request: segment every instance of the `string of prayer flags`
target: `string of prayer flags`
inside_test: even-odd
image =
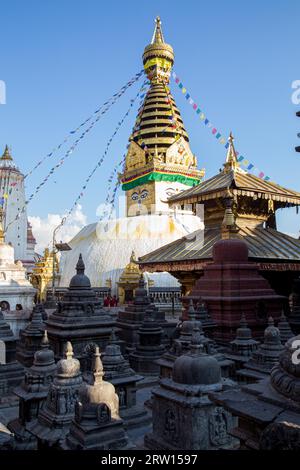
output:
[[[184,86],[177,74],[173,70],[172,76],[179,89],[180,89],[185,98],[192,107],[192,108],[199,117],[199,118],[204,124],[208,129],[211,129],[211,133],[217,140],[217,141],[227,149],[229,145],[227,137],[222,134],[211,122],[201,108],[197,105],[195,101],[191,96],[191,95]],[[265,175],[266,174],[254,166],[255,165],[247,160],[244,156],[239,156],[238,161],[240,164],[245,166],[248,171],[250,170],[258,176],[258,177],[267,181],[270,180],[270,177]],[[236,152],[237,156],[239,155],[239,152]]]
[[[123,91],[119,97],[119,93],[115,94],[111,104],[108,104],[101,113],[91,123],[88,128],[85,129],[72,145],[65,153],[58,163],[52,167],[46,176],[42,181],[35,189],[18,213],[14,219],[6,226],[6,230],[11,225],[20,218],[20,214],[24,212],[26,207],[45,184],[51,176],[57,169],[63,165],[66,160],[73,152],[76,148],[79,143],[86,135],[95,125],[99,121],[101,117],[115,102],[123,93]],[[140,72],[129,82],[131,85],[138,80],[141,76],[143,72]],[[119,127],[118,127],[113,135],[109,141],[109,145],[117,132]],[[101,165],[103,160],[100,159],[97,166]],[[127,84],[120,90],[126,90]],[[96,167],[90,176],[96,171]],[[133,105],[131,102],[130,110]]]
[[[130,100],[130,105],[123,117],[118,123],[116,128],[112,135],[108,141],[105,150],[103,154],[100,158],[91,172],[86,179],[82,188],[71,207],[65,217],[65,221],[68,216],[72,213],[74,209],[78,204],[80,200],[84,195],[85,190],[92,177],[96,171],[102,164],[109,150],[109,148],[114,138],[118,132],[120,128],[129,114],[136,100],[140,96],[140,89],[137,94],[133,100]],[[141,85],[144,86],[145,82]]]
[[[24,177],[24,179],[31,175],[46,159],[52,157],[55,152],[56,152],[75,134],[90,121],[93,119],[94,115],[100,113],[100,110],[102,116],[110,109],[117,100],[119,98],[125,93],[127,89],[133,85],[143,74],[145,70],[142,70],[133,77],[123,86],[121,88],[118,92],[113,95],[105,102],[100,106],[86,119],[74,129],[68,132],[65,137],[60,144],[54,147],[51,152],[44,157],[39,161],[37,163]]]

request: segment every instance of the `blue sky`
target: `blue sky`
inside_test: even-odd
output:
[[[0,105],[0,149],[7,143],[12,147],[13,156],[22,170],[26,172],[64,138],[67,133],[86,118],[104,101],[142,67],[141,57],[144,47],[151,39],[156,14],[161,16],[165,39],[173,46],[175,53],[175,70],[193,97],[220,131],[226,135],[232,130],[236,138],[236,148],[249,160],[281,185],[299,190],[300,155],[294,151],[300,126],[300,120],[295,117],[297,106],[291,102],[291,83],[300,78],[299,65],[299,29],[300,3],[296,1],[205,1],[125,1],[104,2],[93,0],[57,0],[47,1],[1,0],[1,26],[0,80],[4,80],[7,88],[7,105]],[[49,181],[29,207],[29,214],[44,217],[49,213],[62,213],[71,206],[93,165],[104,150],[106,143],[137,90],[135,85],[94,129]],[[207,178],[217,172],[225,159],[225,150],[198,119],[173,82],[171,88],[190,136],[192,150],[197,155],[200,168],[205,166]],[[122,158],[136,114],[136,106],[114,141],[107,159],[103,166],[94,176],[82,200],[83,210],[90,222],[96,220],[96,207],[105,200],[109,171]],[[300,215],[296,215],[295,208],[279,213],[279,226],[287,232],[298,233],[300,226]],[[48,160],[27,181],[27,195],[35,188],[62,154]]]

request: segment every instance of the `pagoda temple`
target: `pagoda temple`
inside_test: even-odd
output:
[[[205,229],[199,230],[147,254],[139,258],[139,264],[143,270],[156,272],[167,271],[177,278],[182,284],[184,294],[189,294],[197,279],[202,276],[204,267],[212,262],[213,247],[216,242],[223,238],[235,238],[238,234],[231,234],[224,223],[224,218],[226,210],[231,223],[233,218],[239,236],[247,242],[249,253],[249,261],[255,262],[259,271],[269,282],[277,294],[288,296],[291,292],[292,280],[298,277],[300,273],[300,240],[278,231],[276,227],[276,210],[300,205],[300,193],[285,188],[273,182],[264,180],[242,170],[239,165],[234,145],[234,137],[230,134],[226,160],[221,171],[216,175],[191,188],[174,195],[168,199],[169,205],[175,212],[189,206],[196,214],[197,204],[203,204]]]

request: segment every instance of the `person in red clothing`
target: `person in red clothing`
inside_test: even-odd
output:
[[[108,295],[104,300],[104,307],[109,307],[110,305],[110,301],[111,297]]]
[[[118,298],[117,300],[116,295],[114,295],[110,300],[110,307],[117,307],[118,303]]]

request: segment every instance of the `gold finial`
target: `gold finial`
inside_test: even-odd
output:
[[[224,165],[224,171],[227,172],[234,170],[238,167],[237,161],[237,157],[234,145],[234,138],[232,133],[231,131],[228,139],[229,145],[226,157],[226,161]]]
[[[12,160],[12,158],[8,145],[6,145],[5,148],[4,152],[1,158],[1,160]]]
[[[72,345],[70,341],[67,341],[66,345],[65,354],[66,359],[72,358],[74,354],[73,353],[73,349]]]
[[[155,29],[152,37],[151,44],[163,44],[165,43],[162,31],[161,24],[161,20],[159,16],[157,16],[155,20],[156,26],[155,24]]]
[[[4,213],[3,209],[0,205],[0,242],[1,244],[4,243],[5,240],[4,235],[3,223]]]

